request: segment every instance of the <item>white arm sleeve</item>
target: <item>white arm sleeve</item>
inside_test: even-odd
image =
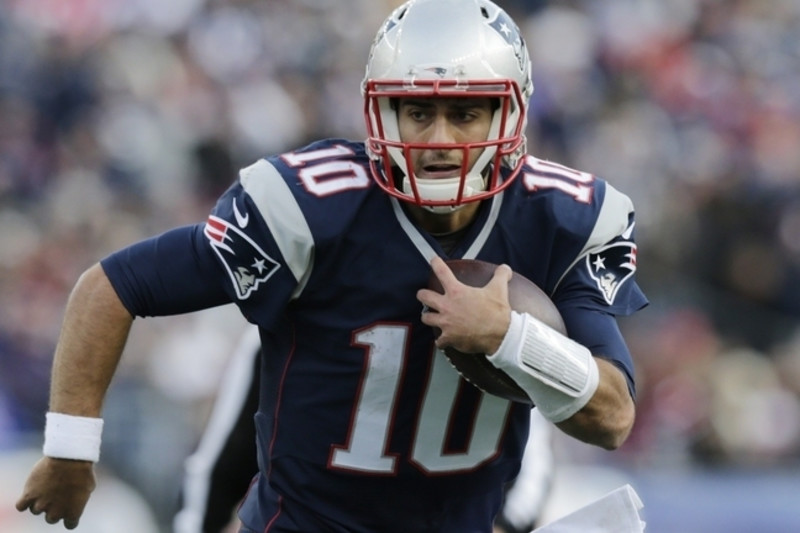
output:
[[[569,418],[582,408],[591,399],[599,383],[599,371],[593,356],[587,348],[572,340],[530,315],[512,311],[510,326],[497,352],[488,356],[488,360],[495,366],[505,372],[524,390],[546,418],[552,422],[560,422]]]

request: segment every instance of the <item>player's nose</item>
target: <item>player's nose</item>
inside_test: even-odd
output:
[[[455,129],[445,115],[437,115],[431,124],[428,142],[433,143],[443,143],[448,144],[456,142]]]

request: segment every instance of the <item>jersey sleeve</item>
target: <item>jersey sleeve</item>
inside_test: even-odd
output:
[[[637,247],[634,236],[635,221],[633,205],[629,198],[606,183],[601,205],[592,230],[583,247],[563,274],[553,292],[554,300],[561,309],[574,306],[586,307],[617,316],[629,315],[647,305],[647,300],[635,280],[637,265]]]
[[[220,270],[205,242],[202,224],[177,228],[122,249],[101,260],[101,265],[123,304],[133,316],[163,316],[185,313],[229,303],[230,299],[220,282]]]
[[[240,171],[238,179],[219,200],[208,218],[204,230],[208,245],[223,271],[225,291],[249,321],[266,328],[274,328],[286,316],[287,306],[301,295],[309,283],[314,271],[320,269],[320,257],[339,243],[373,183],[364,170],[365,157],[363,143],[329,139],[317,142],[296,151],[261,159]]]
[[[564,320],[569,336],[589,349],[593,355],[609,360],[622,371],[626,378],[631,395],[635,397],[634,366],[630,352],[619,329],[616,317],[630,315],[648,304],[647,299],[635,280],[637,265],[637,247],[634,236],[635,220],[633,204],[629,198],[606,183],[599,211],[590,234],[580,252],[560,280],[553,294],[553,298]]]
[[[295,175],[284,176],[272,163],[262,159],[241,171],[238,179],[220,198],[205,223],[173,230],[118,251],[101,261],[101,265],[126,308],[135,316],[160,316],[190,312],[231,302],[236,303],[248,321],[265,327],[276,324],[287,303],[300,291],[309,274],[313,260],[313,237],[290,184],[298,182]]]
[[[220,198],[205,224],[204,233],[209,248],[222,269],[223,286],[230,299],[237,304],[247,320],[265,327],[276,322],[290,300],[297,294],[309,273],[313,259],[313,238],[300,207],[288,182],[272,163],[262,159],[241,171],[237,182]]]

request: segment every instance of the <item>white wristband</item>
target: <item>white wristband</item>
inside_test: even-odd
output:
[[[589,350],[528,314],[512,311],[510,326],[498,350],[487,358],[491,363],[508,374],[528,395],[546,418],[553,422],[560,422],[570,417],[582,408],[591,399],[599,383],[599,370]]]
[[[43,450],[45,456],[64,459],[81,460],[96,462],[99,460],[103,418],[97,418],[76,416],[53,412],[47,412],[46,417],[45,436]]]

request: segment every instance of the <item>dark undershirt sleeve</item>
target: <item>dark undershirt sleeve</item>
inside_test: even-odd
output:
[[[630,394],[635,400],[634,366],[630,352],[619,329],[616,318],[612,315],[595,310],[589,310],[576,307],[567,307],[560,310],[568,331],[571,338],[587,347],[592,354],[610,361],[622,371],[627,381]]]
[[[162,316],[186,313],[232,302],[224,287],[225,276],[203,234],[204,223],[174,229],[115,252],[101,261],[101,265],[123,304],[133,316]]]

